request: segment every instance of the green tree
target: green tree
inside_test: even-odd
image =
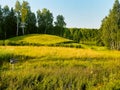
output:
[[[80,31],[76,30],[75,31],[73,35],[73,39],[75,42],[79,42],[79,38],[78,33]]]
[[[102,35],[102,39],[104,43],[108,48],[113,49],[118,49],[116,50],[120,49],[120,37],[119,39],[120,31],[120,7],[119,0],[115,0],[115,2],[113,6],[112,10],[110,10],[110,12],[108,16],[109,17],[104,18],[102,22],[101,29],[100,28]]]
[[[6,4],[6,6],[4,6],[3,11],[3,27],[4,39],[8,38],[7,37],[8,24],[6,23],[8,23],[7,20],[8,16],[10,12],[9,8]]]
[[[39,30],[44,30],[40,32],[47,34],[45,33],[50,33],[50,30],[53,26],[53,16],[51,12],[45,8],[43,9],[41,10],[43,11],[38,10],[37,12],[37,16],[38,26]]]
[[[71,34],[69,29],[67,28],[66,27],[64,33],[63,37],[70,39],[71,39],[70,36],[71,38]]]
[[[21,9],[21,15],[22,27],[22,32],[24,36],[24,32],[26,31],[24,31],[26,20],[28,14],[29,8],[30,10],[29,3],[27,1],[23,1]]]
[[[63,37],[64,29],[65,25],[66,27],[66,23],[65,23],[63,15],[58,15],[56,18],[56,22],[53,23],[55,23],[55,27],[57,27],[59,31],[61,37],[62,35]]]
[[[103,39],[102,40],[105,45],[106,46],[110,48],[111,37],[111,33],[109,27],[110,29],[109,24],[110,26],[110,22],[108,18],[109,17],[105,17],[102,21],[102,25],[100,29],[101,31],[100,35],[101,33],[101,38],[99,39]]]
[[[7,17],[6,18],[6,23],[7,31],[6,29],[7,33],[6,31],[7,38],[13,37],[16,36],[16,18],[15,13],[12,7]],[[9,27],[8,28],[8,26],[9,26]]]
[[[66,23],[65,23],[63,15],[58,15],[56,19],[55,26],[57,26],[63,28],[66,26]]]
[[[36,17],[34,13],[30,11],[32,10],[29,10],[28,12],[28,14],[26,19],[27,27],[26,25],[27,33],[28,34],[37,33],[36,26]]]
[[[19,1],[17,0],[15,6],[15,10],[17,18],[17,27],[16,36],[18,36],[19,29],[20,19],[20,14],[21,6]]]
[[[3,15],[1,5],[0,7],[0,39],[3,39],[3,32],[2,28],[3,22]]]
[[[42,15],[42,14],[40,10],[38,10],[37,13],[37,22],[38,26],[37,24],[38,28],[38,31],[36,32],[40,33],[44,33],[42,32],[43,30],[42,28],[43,24],[42,20],[43,22],[42,18],[43,20]]]

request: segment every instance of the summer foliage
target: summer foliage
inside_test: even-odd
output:
[[[115,0],[113,7],[110,11],[109,15],[104,18],[100,29],[72,28],[66,28],[66,24],[65,19],[63,15],[58,15],[55,21],[51,11],[45,8],[41,10],[37,10],[36,14],[31,11],[31,7],[27,1],[23,1],[21,4],[18,0],[15,5],[15,9],[11,8],[11,10],[8,6],[0,7],[0,66],[0,90],[120,90],[120,31],[120,4],[118,0]],[[10,64],[10,59],[16,59],[16,64]]]
[[[101,34],[101,38],[106,46],[110,48],[111,49],[115,49],[119,50],[120,48],[120,4],[118,0],[116,0],[113,7],[110,11],[109,15],[104,18],[102,22],[102,25],[100,30]]]

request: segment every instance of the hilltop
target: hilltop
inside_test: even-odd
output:
[[[61,44],[66,43],[70,43],[74,41],[68,39],[53,35],[41,34],[27,34],[29,35],[20,36],[7,39],[5,42],[7,45],[22,45],[20,46],[25,45],[36,45],[40,46],[49,45]]]

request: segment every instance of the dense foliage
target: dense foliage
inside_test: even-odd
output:
[[[87,44],[88,42],[89,44],[91,43],[92,44],[92,43],[96,43],[97,42],[97,38],[98,36],[97,35],[98,35],[98,30],[97,29],[85,29],[86,28],[82,29],[82,28],[66,28],[63,34],[63,37],[65,37],[74,40],[75,42],[79,43],[80,41],[81,43]],[[90,43],[89,42],[90,42]]]
[[[120,5],[119,0],[116,0],[113,6],[112,11],[111,9],[109,15],[104,18],[102,22],[101,29],[100,28],[101,39],[106,46],[110,48],[108,49],[115,49],[119,50],[120,48]]]

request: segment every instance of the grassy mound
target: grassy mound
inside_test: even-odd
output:
[[[8,39],[5,41],[7,45],[42,45],[40,46],[47,45],[52,45],[64,43],[74,42],[71,40],[60,37],[52,35],[42,34],[28,34],[30,35],[20,36]]]

